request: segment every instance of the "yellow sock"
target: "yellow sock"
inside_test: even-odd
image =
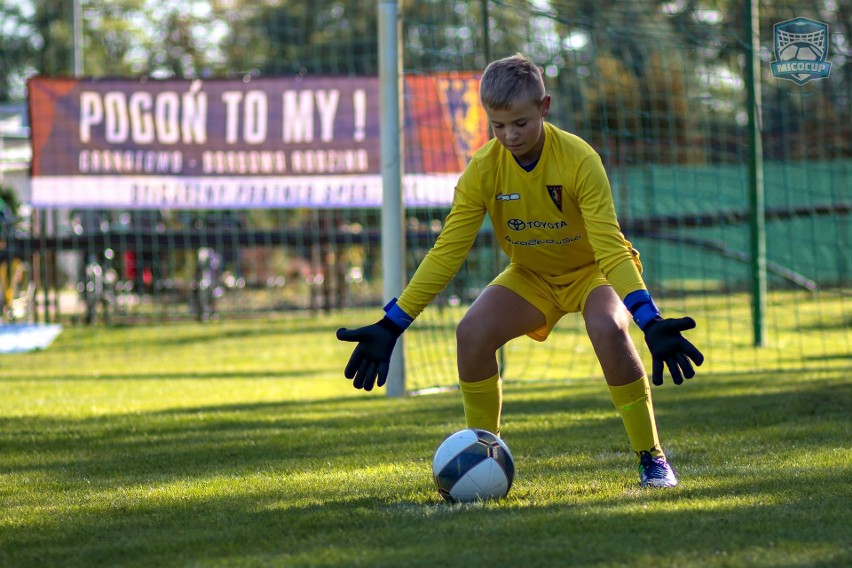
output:
[[[644,376],[638,380],[623,386],[609,386],[612,401],[621,416],[633,448],[637,453],[641,451],[649,451],[654,457],[665,457],[659,441],[654,414],[650,388],[647,377]]]
[[[460,380],[459,382],[463,397],[463,403],[467,427],[487,430],[499,436],[500,432],[500,419],[502,404],[502,382],[498,373],[492,377],[483,381],[471,382]]]

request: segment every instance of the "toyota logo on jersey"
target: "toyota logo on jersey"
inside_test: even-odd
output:
[[[552,221],[534,220],[525,221],[517,218],[507,220],[507,225],[511,230],[520,231],[527,228],[534,229],[557,230],[567,227],[567,222],[563,220]]]

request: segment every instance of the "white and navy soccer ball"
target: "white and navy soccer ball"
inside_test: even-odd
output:
[[[449,435],[439,446],[435,452],[432,465],[434,479],[441,497],[450,502],[469,502],[502,498],[506,496],[511,488],[514,476],[514,459],[508,447],[499,437],[489,431],[478,429],[465,429]]]

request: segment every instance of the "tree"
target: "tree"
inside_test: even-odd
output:
[[[0,102],[6,102],[24,99],[24,77],[33,71],[39,46],[32,34],[31,18],[25,13],[20,5],[10,5],[4,2],[0,7],[0,62]]]

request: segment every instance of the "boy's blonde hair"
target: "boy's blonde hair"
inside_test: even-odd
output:
[[[546,92],[543,78],[539,69],[536,65],[522,54],[518,53],[511,56],[491,62],[486,68],[480,80],[480,100],[485,107],[496,110],[506,110],[514,104],[520,102],[529,102],[537,104],[545,97]]]

